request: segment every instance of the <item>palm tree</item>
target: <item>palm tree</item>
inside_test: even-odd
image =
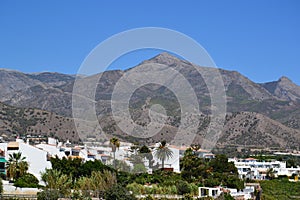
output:
[[[10,179],[14,180],[26,174],[28,169],[29,165],[27,161],[25,161],[26,157],[22,157],[22,153],[20,152],[17,153],[9,154],[9,158],[7,166],[7,174]]]
[[[116,170],[116,164],[115,157],[116,149],[120,147],[120,143],[119,139],[118,139],[114,137],[110,139],[110,144],[112,148],[113,156],[114,167]]]
[[[167,145],[166,141],[162,141],[162,143],[161,141],[158,147],[157,146],[154,153],[157,159],[161,160],[162,162],[162,169],[164,169],[164,161],[167,159],[169,159],[173,157],[173,153],[172,150],[170,150],[167,146]]]

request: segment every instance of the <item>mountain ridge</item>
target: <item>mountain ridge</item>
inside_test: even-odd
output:
[[[259,126],[253,122],[253,126],[246,129],[239,128],[240,123],[234,121],[232,125],[225,124],[223,134],[231,134],[220,138],[220,144],[230,144],[225,138],[233,138],[229,135],[235,135],[239,138],[244,136],[257,138],[261,137],[264,145],[296,148],[295,141],[300,143],[299,137],[300,125],[300,93],[299,86],[295,84],[286,77],[282,77],[276,81],[265,83],[255,83],[238,72],[218,69],[223,79],[224,84],[227,96],[227,116],[236,115],[240,119],[246,121],[250,119],[259,118]],[[50,72],[46,72],[31,74],[27,74],[20,72],[5,70],[0,70],[0,102],[13,106],[12,109],[41,109],[54,114],[64,119],[71,119],[72,113],[72,92],[75,79],[75,75],[70,75]],[[165,107],[169,118],[167,127],[155,137],[155,140],[162,139],[161,135],[171,140],[173,132],[177,130],[180,111],[180,106],[173,93],[165,87],[153,84],[150,84],[139,88],[132,96],[130,102],[131,115],[135,122],[145,125],[149,122],[147,111],[139,108],[150,106],[158,103]],[[203,140],[203,132],[209,120],[211,105],[209,93],[205,81],[195,68],[200,66],[195,65],[188,61],[182,60],[167,53],[162,53],[148,60],[143,61],[137,66],[161,64],[166,67],[171,67],[181,73],[191,84],[199,101],[199,105],[203,116],[201,120],[202,127],[199,131],[197,142]],[[114,121],[109,118],[112,116],[110,101],[115,85],[122,76],[127,72],[135,68],[124,70],[113,70],[90,76],[79,77],[81,81],[90,82],[100,77],[97,85],[95,97],[96,102],[96,112],[100,122],[110,135],[118,133],[117,136],[125,137],[121,130],[119,130]],[[265,130],[274,132],[274,136],[267,135]],[[240,144],[242,139],[236,139],[235,143]],[[267,127],[263,127],[263,123],[272,124]],[[240,130],[239,134],[231,130]],[[278,127],[277,131],[271,127]],[[155,142],[153,139],[148,142]],[[60,138],[62,133],[58,133]],[[291,138],[289,141],[286,136]],[[200,68],[204,70],[207,68]]]

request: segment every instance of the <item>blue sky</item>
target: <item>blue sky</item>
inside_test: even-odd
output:
[[[276,80],[282,76],[287,76],[300,86],[300,61],[300,1],[294,0],[264,0],[235,1],[231,0],[225,1],[203,0],[179,1],[172,0],[160,1],[156,0],[146,1],[135,0],[125,1],[98,1],[92,0],[88,1],[78,0],[27,1],[1,0],[0,5],[0,68],[7,68],[27,72],[54,71],[64,73],[75,74],[88,53],[102,41],[115,34],[129,29],[143,27],[163,27],[179,31],[193,38],[205,48],[214,60],[218,67],[226,69],[238,71],[255,82],[264,82]],[[122,57],[116,61],[111,68],[118,68],[131,67],[139,63],[143,60],[154,56],[159,52],[149,50]]]

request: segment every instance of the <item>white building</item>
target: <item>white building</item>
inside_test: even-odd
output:
[[[239,176],[242,179],[248,178],[249,179],[260,179],[258,180],[266,179],[267,174],[270,169],[272,169],[275,176],[275,177],[280,176],[291,176],[294,174],[299,174],[300,172],[300,168],[288,168],[286,167],[286,163],[287,162],[274,160],[270,161],[259,161],[253,158],[242,159],[232,158],[227,161],[232,162],[233,162],[238,170]]]
[[[47,152],[44,151],[28,144],[23,142],[23,140],[16,139],[18,140],[15,142],[4,143],[0,143],[0,149],[4,151],[6,160],[9,160],[9,155],[15,153],[20,152],[22,153],[22,157],[26,157],[26,161],[28,162],[29,166],[28,172],[32,174],[40,180],[41,180],[41,172],[44,172],[46,168],[51,168],[51,164],[50,161],[47,161]]]
[[[212,197],[216,198],[216,197],[220,196],[221,192],[222,194],[221,187],[200,187],[198,188],[199,192],[199,196],[198,196],[199,198],[204,197]]]
[[[214,187],[200,187],[198,188],[199,192],[199,198],[204,197],[211,197],[216,198],[222,194],[223,192],[225,193],[229,193],[232,197],[236,198],[251,199],[253,198],[255,187],[254,185],[250,186],[245,186],[245,188],[243,190],[239,191],[236,189],[232,188]]]

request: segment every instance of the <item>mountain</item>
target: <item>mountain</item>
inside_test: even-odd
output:
[[[60,88],[75,81],[75,76],[47,72],[35,74],[26,74],[16,71],[0,70],[0,101],[13,106],[27,108],[36,108],[51,111],[59,114],[65,116],[71,116],[71,102],[72,90],[68,91],[65,91]]]
[[[12,109],[32,109],[58,116],[62,120],[72,119],[72,95],[75,78],[80,83],[76,86],[87,93],[86,98],[95,99],[96,111],[101,126],[107,134],[114,134],[122,138],[129,138],[116,126],[116,122],[112,117],[111,98],[116,85],[126,73],[141,69],[146,70],[145,66],[152,67],[158,65],[162,66],[161,70],[174,70],[179,73],[189,82],[197,97],[201,112],[199,130],[196,141],[202,141],[211,113],[211,103],[209,90],[204,79],[197,69],[209,75],[211,68],[197,66],[185,60],[180,59],[167,53],[163,53],[144,61],[135,67],[125,70],[113,70],[90,76],[84,76],[77,77],[70,75],[46,72],[34,74],[26,74],[14,71],[0,70],[0,101]],[[252,81],[238,72],[218,69],[223,80],[227,99],[227,115],[223,133],[218,144],[231,144],[244,145],[245,137],[255,145],[294,148],[299,148],[300,114],[300,88],[286,77],[282,77],[277,81],[259,84]],[[131,96],[129,104],[131,117],[137,124],[144,125],[150,123],[149,110],[152,105],[160,104],[164,107],[168,116],[167,125],[154,137],[147,142],[155,142],[163,138],[171,140],[179,127],[181,109],[176,95],[167,87],[156,84],[148,84],[136,89]],[[168,84],[175,84],[179,77],[171,74],[170,80],[166,80]],[[86,113],[91,112],[82,105],[80,112]],[[92,84],[97,83],[95,96],[91,96],[94,88]],[[215,77],[211,76],[209,81],[214,82]],[[245,128],[240,126],[247,122]],[[73,131],[74,127],[70,128],[68,123],[69,130]],[[64,134],[59,132],[59,138]],[[50,134],[46,130],[45,134]],[[24,133],[28,131],[23,129]]]
[[[228,114],[226,117],[226,121],[223,133],[219,140],[219,144],[228,145],[238,145],[242,146],[244,145],[263,148],[264,147],[275,147],[279,148],[286,147],[290,147],[297,148],[297,144],[299,147],[300,131],[290,128],[285,126],[279,122],[271,119],[263,115],[258,113],[248,112],[237,112],[239,113]]]
[[[3,69],[1,69],[0,72],[0,95],[2,98],[9,94],[17,92],[17,91],[26,89],[36,85],[40,82],[36,80],[23,73],[20,72]]]
[[[300,101],[300,86],[299,86],[295,84],[288,78],[283,76],[277,81],[261,84],[264,88],[268,90],[271,94],[277,97],[282,100],[291,101]]]
[[[18,136],[23,136],[27,135],[36,136],[49,136],[59,138],[64,141],[69,140],[73,142],[78,142],[79,138],[75,128],[73,119],[64,117],[47,111],[43,110],[28,108],[17,108],[0,103],[0,136],[5,140],[13,140]]]

